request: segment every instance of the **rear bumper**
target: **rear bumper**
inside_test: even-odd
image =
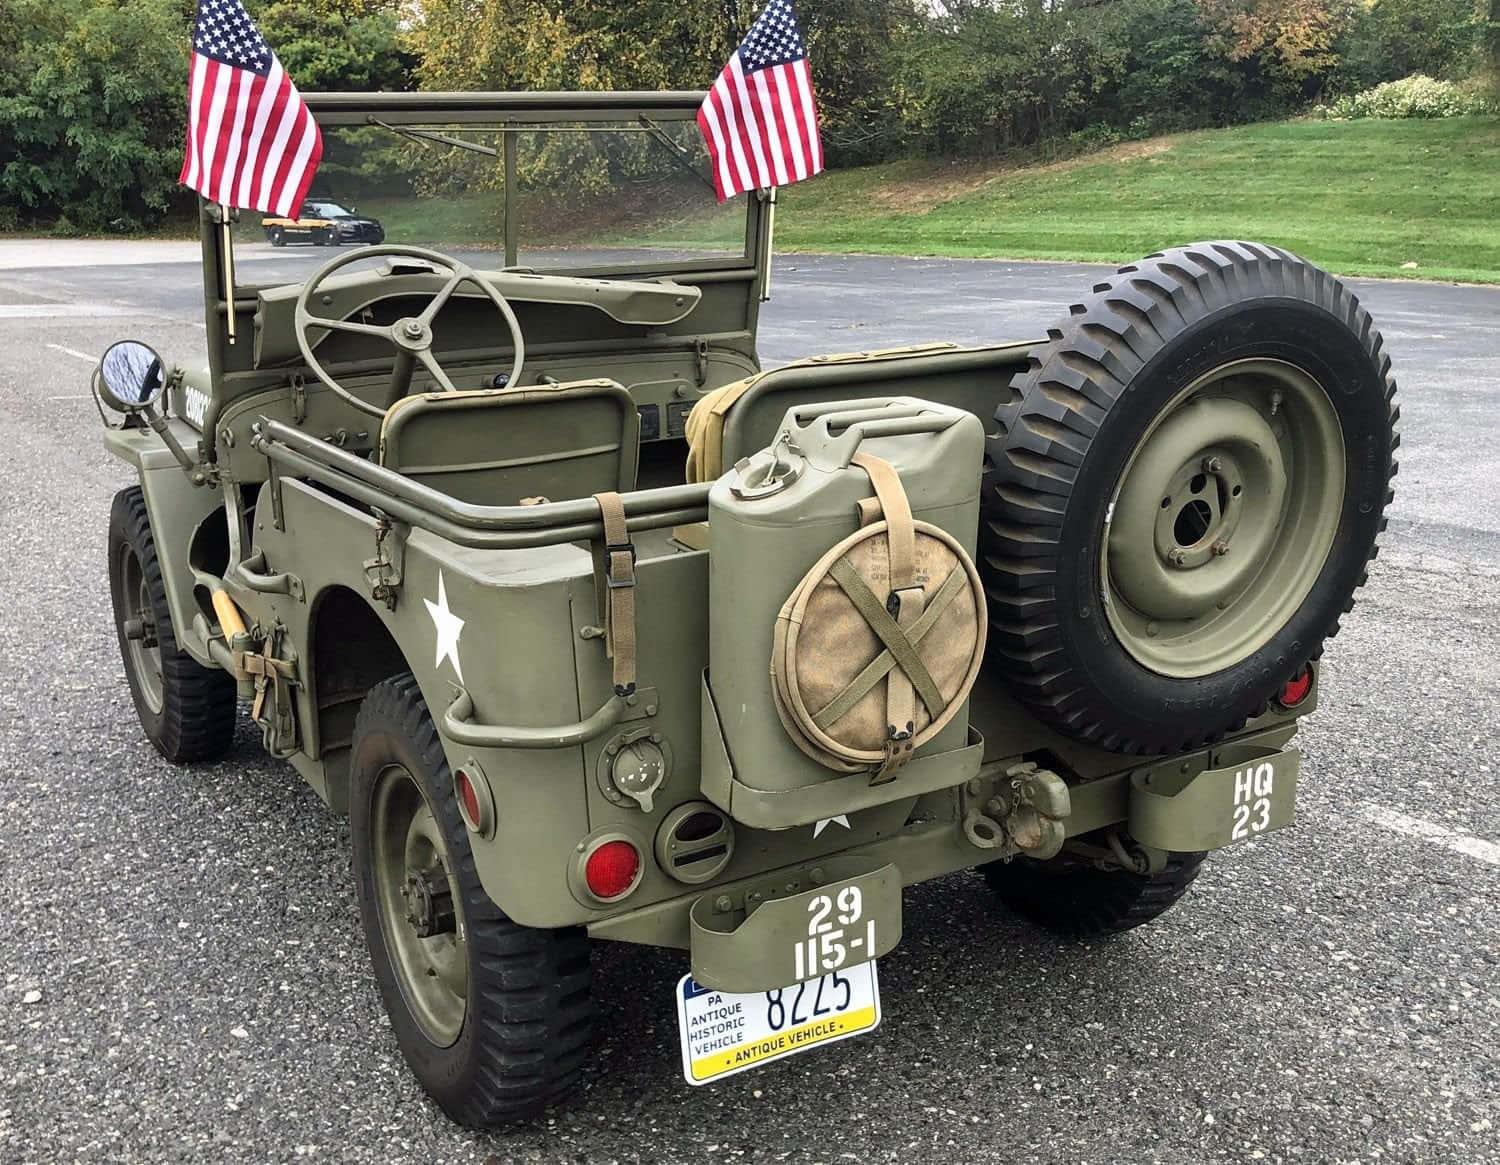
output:
[[[690,911],[692,976],[699,984],[732,992],[758,991],[799,982],[879,957],[895,948],[901,937],[901,877],[895,865],[865,858],[843,856],[827,858],[791,875],[782,875],[745,893],[741,899],[712,893],[697,899]]]
[[[961,820],[914,820],[896,835],[850,850],[709,889],[701,895],[659,903],[588,926],[592,936],[689,948],[693,977],[703,985],[736,992],[774,989],[887,953],[899,943],[903,927],[900,887],[1002,858],[1001,850],[979,848],[967,839]],[[1285,727],[1185,757],[1172,758],[1072,787],[1070,811],[1060,820],[1070,839],[1117,824],[1138,844],[1156,851],[1193,852],[1222,849],[1278,830],[1293,821],[1301,754],[1284,747],[1292,731]]]
[[[1225,745],[1216,750],[1216,766],[1191,776],[1159,770],[1131,775],[1126,832],[1140,844],[1175,852],[1193,852],[1220,849],[1279,829],[1292,822],[1300,768],[1300,751],[1245,745]]]

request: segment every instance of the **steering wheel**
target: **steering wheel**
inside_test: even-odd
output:
[[[420,362],[445,392],[459,391],[431,351],[433,319],[460,285],[468,281],[484,292],[506,321],[513,343],[514,358],[507,383],[516,384],[524,361],[524,344],[517,318],[507,300],[474,268],[438,252],[413,246],[383,245],[348,252],[323,265],[306,281],[295,304],[294,326],[301,356],[320,382],[360,411],[382,418],[388,408],[367,402],[334,380],[314,355],[308,332],[315,328],[386,338],[397,350],[388,399],[393,403],[408,393],[416,364]],[[384,256],[415,258],[449,271],[449,278],[417,316],[401,318],[388,326],[318,316],[309,309],[314,298],[330,275],[353,262]]]

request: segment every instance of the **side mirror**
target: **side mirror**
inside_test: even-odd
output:
[[[123,414],[145,424],[160,437],[195,485],[202,485],[208,480],[206,475],[171,432],[166,417],[156,407],[166,387],[167,369],[160,355],[148,345],[135,341],[119,341],[110,346],[103,355],[93,377],[93,391],[98,403]],[[102,406],[99,411],[104,419]]]
[[[160,356],[148,345],[135,341],[120,341],[110,346],[102,357],[95,376],[95,384],[98,398],[113,410],[127,415],[150,411],[164,392],[166,381],[166,368]]]

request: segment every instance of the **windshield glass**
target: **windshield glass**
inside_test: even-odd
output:
[[[324,124],[324,154],[303,216],[348,217],[355,206],[357,222],[335,231],[291,232],[260,214],[242,213],[236,234],[240,256],[254,258],[270,247],[354,246],[371,243],[410,244],[450,253],[480,266],[668,272],[738,265],[747,259],[746,199],[717,203],[701,134],[693,121],[642,116],[630,120],[526,123],[520,119],[507,126],[433,120],[396,122],[371,114],[359,124]],[[276,253],[291,261],[294,251]]]

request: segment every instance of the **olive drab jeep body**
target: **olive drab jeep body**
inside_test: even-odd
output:
[[[899,947],[903,885],[978,866],[1006,903],[1053,930],[1093,937],[1149,920],[1179,898],[1209,852],[1289,823],[1299,777],[1296,720],[1315,706],[1320,649],[1364,577],[1394,473],[1394,389],[1378,334],[1347,288],[1286,251],[1248,243],[1195,243],[1120,269],[1048,334],[973,348],[948,343],[818,356],[764,371],[755,349],[759,307],[769,283],[773,203],[762,194],[714,208],[692,120],[702,94],[309,94],[334,160],[395,159],[414,198],[490,207],[491,237],[454,246],[371,196],[391,243],[262,256],[258,222],[201,206],[208,367],[155,364],[143,344],[117,345],[96,372],[96,395],[117,412],[105,440],[139,479],[117,499],[110,532],[110,577],[127,675],[148,737],[172,761],[221,756],[244,705],[266,745],[352,822],[356,880],[373,963],[403,1051],[428,1090],[455,1118],[480,1125],[527,1115],[566,1092],[588,1059],[588,941],[621,940],[684,950],[680,1012],[701,992],[766,994],[772,1028],[784,988],[828,980],[828,998],[854,998],[848,974]],[[584,144],[628,180],[606,195],[642,212],[591,219],[571,178]],[[683,242],[643,220],[656,207]]]

